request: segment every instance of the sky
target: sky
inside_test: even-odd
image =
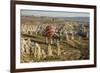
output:
[[[31,15],[38,16],[42,16],[55,17],[89,17],[89,13],[83,12],[72,12],[58,11],[50,11],[36,10],[21,10],[21,15],[24,16],[33,16]]]

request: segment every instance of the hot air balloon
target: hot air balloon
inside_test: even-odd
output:
[[[56,27],[54,26],[49,26],[51,25],[47,26],[45,30],[45,34],[48,39],[49,41],[50,39],[50,44],[54,43],[52,41],[53,34],[54,36],[56,29]]]

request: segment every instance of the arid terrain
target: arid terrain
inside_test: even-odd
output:
[[[84,60],[89,59],[89,22],[88,22],[84,20],[83,21],[81,20],[86,18],[85,17],[81,19],[81,16],[79,22],[77,17],[77,20],[73,20],[76,18],[71,19],[73,18],[54,17],[38,16],[21,16],[21,40],[20,38],[21,45],[21,49],[20,47],[21,53],[21,63],[38,62],[56,61],[60,61],[75,60]]]

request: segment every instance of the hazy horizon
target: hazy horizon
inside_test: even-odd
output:
[[[89,17],[90,14],[86,12],[69,12],[65,11],[67,12],[63,11],[48,11],[44,10],[46,11],[42,10],[21,10],[21,16],[41,16],[54,17]]]

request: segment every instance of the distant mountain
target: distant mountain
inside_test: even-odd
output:
[[[32,23],[36,22],[47,23],[52,23],[53,22],[58,23],[62,23],[66,21],[77,21],[83,23],[81,22],[89,23],[89,17],[54,17],[40,16],[22,16],[22,23],[28,23],[26,22]]]
[[[89,17],[60,17],[65,20],[74,21],[85,22],[89,22]]]

